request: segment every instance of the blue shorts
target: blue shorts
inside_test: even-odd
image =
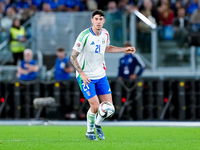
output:
[[[90,84],[86,85],[85,85],[80,77],[77,77],[77,80],[79,84],[81,90],[83,94],[86,99],[89,99],[95,96],[96,95],[112,94],[111,93],[110,85],[109,84],[106,76],[103,77],[103,78],[95,80],[91,80]]]

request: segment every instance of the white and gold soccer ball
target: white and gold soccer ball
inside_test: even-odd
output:
[[[113,116],[115,111],[114,105],[107,101],[104,102],[103,102],[99,105],[98,110],[98,114],[103,117],[105,118],[109,118]]]

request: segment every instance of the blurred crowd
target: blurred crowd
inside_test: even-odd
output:
[[[170,31],[173,27],[173,33],[170,35],[175,35],[175,39],[180,32],[185,36],[187,31],[199,31],[200,27],[200,1],[196,0],[113,0],[109,1],[91,0],[0,0],[0,4],[1,36],[0,43],[5,37],[6,33],[8,33],[11,26],[14,18],[20,19],[20,23],[22,24],[37,12],[64,12],[87,11],[92,11],[98,8],[108,12],[112,14],[118,14],[124,12],[130,13],[134,11],[134,10],[138,10],[153,22],[161,26],[170,26],[161,30],[160,35],[165,38],[169,38],[170,34],[165,35],[166,32],[172,32]],[[138,31],[144,34],[149,32],[149,28],[143,23],[139,21],[138,26]],[[180,28],[184,28],[184,31],[180,31]],[[174,34],[174,32],[178,32],[178,34]]]
[[[0,7],[1,29],[2,32],[9,29],[12,25],[12,19],[18,17],[22,24],[36,12],[40,11],[49,12],[49,11],[56,12],[61,12],[59,11],[65,12],[86,11],[90,11],[94,10],[98,8],[107,11],[111,13],[122,12],[127,12],[129,13],[137,9],[142,13],[148,18],[159,25],[173,25],[177,26],[178,25],[176,21],[177,19],[181,21],[180,26],[188,27],[188,23],[192,24],[192,30],[199,31],[200,13],[200,2],[197,0],[115,0],[111,1],[89,0],[0,0]],[[145,30],[146,30],[144,25],[138,24]]]

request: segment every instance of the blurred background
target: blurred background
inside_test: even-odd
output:
[[[200,82],[199,78],[200,72],[200,1],[196,0],[121,0],[110,1],[90,0],[0,0],[0,107],[0,119],[4,120],[9,119],[45,119],[68,120],[85,120],[87,111],[89,107],[87,100],[85,100],[80,90],[75,77],[75,70],[70,69],[69,57],[76,39],[81,31],[92,26],[91,21],[92,10],[101,9],[105,12],[105,17],[106,21],[104,27],[110,34],[111,45],[122,47],[128,42],[132,46],[136,47],[137,52],[134,58],[138,64],[132,64],[134,69],[128,78],[123,78],[120,74],[120,66],[124,64],[122,58],[125,58],[124,54],[118,53],[119,54],[106,53],[105,56],[107,76],[112,90],[113,102],[117,111],[111,120],[160,120],[195,121],[200,120]],[[26,68],[26,60],[24,52],[25,48],[32,51],[32,59],[30,72],[36,72],[35,77],[28,78],[33,75],[23,78],[22,74],[27,75]],[[60,70],[64,70],[70,76],[66,79],[60,78],[56,78]],[[64,52],[57,49],[64,49],[65,60],[61,60],[58,52]],[[37,106],[33,104],[34,98],[41,102]],[[129,74],[130,71],[126,72],[122,66],[122,73]],[[56,101],[52,103],[47,103],[53,99]]]

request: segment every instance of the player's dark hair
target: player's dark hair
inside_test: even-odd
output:
[[[92,15],[92,19],[95,15],[99,15],[104,17],[105,15],[105,14],[102,10],[98,9],[98,10],[93,11]]]
[[[64,48],[60,47],[56,50],[59,52],[64,52]]]

